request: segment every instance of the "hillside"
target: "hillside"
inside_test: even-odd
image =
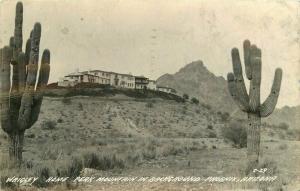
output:
[[[207,69],[204,65],[202,61],[196,61],[189,64],[182,68],[176,73],[172,75],[170,74],[166,74],[162,76],[157,79],[157,83],[158,85],[171,87],[177,90],[180,94],[187,93],[190,97],[194,97],[198,98],[200,102],[209,104],[214,108],[219,110],[228,111],[232,111],[237,109],[234,102],[231,98],[227,89],[227,84],[226,80],[222,77],[217,77]]]
[[[227,84],[226,80],[222,77],[217,77],[205,67],[202,61],[196,61],[191,63],[180,69],[177,73],[173,74],[167,74],[163,75],[157,79],[158,85],[171,87],[177,90],[181,95],[184,93],[188,94],[191,97],[195,97],[199,99],[201,103],[206,103],[210,105],[217,111],[219,110],[229,112],[232,116],[241,117],[245,116],[238,108],[231,97],[227,89]],[[295,128],[299,128],[300,110],[300,106],[294,107],[290,107],[286,106],[282,108],[276,108],[272,115],[267,118],[262,119],[267,123],[277,125],[281,123],[287,123],[290,127]]]
[[[265,119],[267,121],[271,124],[278,124],[283,122],[289,125],[291,128],[296,129],[300,129],[300,106],[291,107],[287,106],[284,107],[279,109],[277,109],[275,110],[272,115]]]
[[[142,98],[138,99],[119,94],[110,97],[96,96],[48,97],[44,98],[39,119],[35,125],[26,131],[25,138],[24,156],[25,170],[16,172],[13,168],[3,172],[3,167],[10,163],[5,157],[7,150],[7,137],[1,132],[0,156],[1,162],[0,169],[2,174],[8,175],[23,174],[42,177],[53,176],[77,176],[82,172],[86,176],[177,176],[236,176],[241,177],[246,159],[246,149],[235,145],[233,141],[225,138],[223,131],[229,127],[231,123],[226,112],[217,112],[205,105],[177,102],[173,100],[167,100],[160,98]],[[300,167],[296,161],[300,160],[298,153],[299,142],[293,131],[267,126],[262,131],[262,149],[264,154],[262,161],[271,158],[275,160],[266,164],[270,168],[277,168],[290,174],[284,176],[286,182],[292,183],[299,174]],[[202,185],[204,190],[222,190],[245,185],[215,184],[213,188],[208,184],[197,183],[193,184],[186,183],[187,188],[193,188]],[[123,185],[117,184],[84,185],[83,190],[110,190],[114,187]],[[177,184],[169,184],[165,183],[154,186],[154,184],[148,185],[150,190],[157,188],[164,191],[166,187],[174,188]],[[241,130],[231,132],[230,136],[240,136]],[[51,186],[41,180],[36,186]],[[135,184],[137,190],[144,190],[138,186],[147,186],[142,184]],[[238,121],[238,128],[244,125],[243,121]],[[286,155],[281,155],[283,149]],[[64,190],[60,187],[55,190]]]

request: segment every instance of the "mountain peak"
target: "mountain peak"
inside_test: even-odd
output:
[[[180,71],[183,70],[192,70],[196,69],[196,70],[205,68],[206,70],[206,67],[204,65],[202,60],[196,60],[198,61],[194,61],[186,65],[182,68],[181,67]]]
[[[157,81],[157,84],[170,87],[175,88],[180,95],[185,93],[190,95],[190,97],[194,97],[198,98],[200,102],[212,105],[212,107],[220,109],[222,105],[224,110],[231,110],[235,108],[234,104],[227,89],[227,83],[225,79],[221,77],[216,76],[205,67],[202,60],[198,60],[190,63],[181,68],[179,71],[172,75],[169,74],[161,76]]]

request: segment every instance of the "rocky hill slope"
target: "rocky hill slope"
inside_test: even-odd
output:
[[[198,60],[191,63],[180,69],[177,73],[173,74],[165,74],[158,78],[157,81],[158,85],[171,87],[177,90],[179,94],[187,94],[191,97],[195,97],[199,99],[200,102],[208,104],[216,111],[224,111],[229,112],[232,116],[241,117],[245,116],[238,108],[231,97],[228,91],[226,79],[216,76],[206,68],[202,61]],[[298,128],[299,124],[300,114],[300,106],[294,107],[289,107],[288,106],[278,109],[276,109],[272,115],[263,120],[271,124],[287,123],[290,127],[294,128]]]
[[[191,63],[182,68],[178,72],[173,75],[169,74],[166,74],[158,78],[157,81],[158,85],[171,87],[176,89],[179,94],[187,94],[191,97],[195,97],[199,99],[200,102],[206,103],[212,106],[213,108],[223,110],[231,111],[237,108],[231,98],[227,89],[227,85],[226,80],[222,77],[217,77],[212,73],[204,66],[203,62],[199,60]]]

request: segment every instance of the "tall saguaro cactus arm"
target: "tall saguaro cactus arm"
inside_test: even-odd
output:
[[[276,69],[273,83],[270,94],[269,95],[265,101],[261,106],[261,108],[260,113],[261,117],[266,117],[270,115],[274,110],[277,103],[277,102],[279,95],[281,85],[282,75],[282,70],[280,69]]]
[[[244,55],[245,71],[247,78],[250,82],[249,95],[247,92],[246,87],[244,82],[243,73],[239,52],[237,48],[233,48],[231,52],[232,55],[233,73],[228,73],[227,78],[228,84],[228,88],[231,95],[241,110],[249,114],[248,115],[247,142],[248,168],[252,168],[257,165],[259,156],[260,139],[260,135],[261,117],[266,117],[272,113],[275,108],[279,94],[282,76],[282,71],[280,68],[276,69],[275,76],[271,92],[265,102],[261,105],[260,98],[261,76],[262,61],[261,63],[261,50],[254,45],[251,45],[250,40],[245,40],[243,45]]]
[[[43,92],[48,82],[50,70],[50,52],[47,48],[43,53],[38,79],[37,80],[39,55],[39,48],[41,33],[41,23],[36,23],[26,44],[25,53],[22,52],[23,37],[22,34],[23,12],[23,6],[21,2],[18,2],[16,6],[16,12],[14,36],[10,40],[10,45],[0,49],[1,87],[1,105],[0,109],[1,117],[1,125],[3,130],[9,135],[10,145],[9,152],[11,159],[15,160],[19,162],[22,160],[22,155],[24,134],[25,130],[31,127],[38,119],[43,97]]]

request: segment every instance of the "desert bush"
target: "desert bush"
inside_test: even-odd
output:
[[[155,159],[157,157],[157,153],[156,148],[155,146],[148,146],[145,148],[144,147],[141,153],[143,158],[144,159],[148,160]]]
[[[186,152],[186,149],[180,145],[170,144],[172,145],[167,145],[163,147],[161,153],[158,153],[158,154],[166,157],[167,156],[172,155],[176,156],[177,155],[182,154]]]
[[[56,160],[58,158],[62,151],[61,148],[60,149],[57,145],[55,146],[49,147],[45,146],[47,147],[41,149],[40,156],[41,159],[44,160],[50,159],[52,160]]]
[[[7,172],[3,172],[2,170],[0,180],[1,184],[0,182],[1,187],[0,188],[3,189],[15,190],[16,189],[18,185],[16,183],[10,182],[6,182],[6,181],[9,177],[13,177],[11,175],[11,173]]]
[[[284,139],[282,140],[286,139],[286,137],[285,133],[281,132],[278,133],[280,134],[278,134],[280,139]]]
[[[27,160],[25,161],[24,159],[24,164],[23,165],[28,169],[32,169],[34,166],[34,164],[32,160]]]
[[[213,126],[212,125],[208,125],[207,128],[208,129],[212,130],[213,128]]]
[[[287,123],[283,122],[279,124],[278,123],[277,128],[284,130],[286,130],[290,127],[289,126]]]
[[[26,137],[31,138],[35,138],[35,134],[33,133],[29,133],[31,134],[26,135]]]
[[[78,107],[80,111],[81,110],[82,112],[83,108],[83,104],[82,103],[78,103]]]
[[[141,155],[143,158],[144,159],[148,160],[155,159],[157,156],[157,148],[159,147],[159,143],[156,139],[148,138],[147,140],[146,138],[141,146],[142,150],[141,151]]]
[[[268,170],[265,172],[265,176],[266,175],[272,176],[275,175],[279,173],[278,165],[277,164],[273,159],[267,158],[263,158],[259,164],[258,169],[264,169],[264,168]]]
[[[146,105],[147,108],[153,108],[153,103],[151,102],[147,102]]]
[[[222,134],[224,138],[229,140],[233,142],[236,147],[242,148],[247,146],[247,135],[246,128],[241,121],[233,121],[229,123],[222,129]]]
[[[42,129],[47,130],[52,130],[56,128],[57,123],[55,121],[51,120],[45,120],[47,121],[43,121],[41,125]]]
[[[83,164],[82,160],[78,157],[72,157],[70,161],[65,167],[56,169],[56,175],[59,177],[66,177],[75,178],[80,175],[80,171],[81,172],[83,168]]]
[[[183,94],[183,98],[186,100],[190,99],[189,98],[189,95],[187,94]]]
[[[17,185],[11,182],[6,182],[7,178],[8,178],[10,177],[1,175],[0,179],[1,183],[2,184],[0,184],[2,189],[7,189],[14,190],[17,186]]]
[[[286,150],[288,148],[287,144],[281,144],[281,146],[280,144],[278,148],[281,150]]]
[[[187,114],[187,109],[188,109],[186,105],[185,104],[182,108],[182,114],[185,115]]]
[[[191,138],[202,138],[203,136],[203,131],[199,129],[196,130],[191,134]]]
[[[63,121],[60,117],[57,121],[57,123],[62,123]]]
[[[268,190],[280,191],[287,190],[281,186],[286,185],[285,179],[284,181],[283,177],[279,171],[277,163],[272,159],[268,158],[262,158],[257,168],[258,169],[266,169],[264,176],[276,176],[278,177],[276,181],[277,182],[259,182],[258,187],[263,191],[270,191]],[[258,176],[262,174],[260,173],[255,173],[256,177],[258,174]]]
[[[51,176],[51,172],[49,168],[45,166],[44,167],[40,167],[36,169],[35,174],[35,175],[40,178],[38,180],[34,182],[34,185],[37,187],[46,187],[50,184],[49,183],[45,181]]]
[[[199,104],[199,100],[197,98],[193,97],[191,100],[191,102],[195,104]]]
[[[71,103],[71,98],[67,97],[63,97],[62,102],[62,103],[66,105],[70,105]]]
[[[297,132],[294,130],[289,130],[286,132],[288,136],[295,136]]]
[[[209,138],[217,138],[217,134],[214,132],[209,132],[208,137]]]
[[[133,151],[129,153],[128,153],[125,160],[126,160],[126,164],[133,165],[137,164],[141,159],[141,156],[139,152]]]
[[[88,153],[83,156],[84,163],[84,167],[97,169],[98,170],[107,170],[116,168],[120,168],[121,169],[125,168],[125,164],[124,160],[121,159],[116,156],[116,154],[104,154],[100,155],[100,156],[93,152],[89,153]]]
[[[209,110],[212,108],[211,105],[204,103],[202,103],[201,106]]]
[[[276,134],[272,131],[271,131],[267,134],[271,137],[272,137]]]
[[[228,120],[230,116],[231,115],[227,112],[223,112],[225,113],[221,113],[221,120],[224,121],[228,121]]]

